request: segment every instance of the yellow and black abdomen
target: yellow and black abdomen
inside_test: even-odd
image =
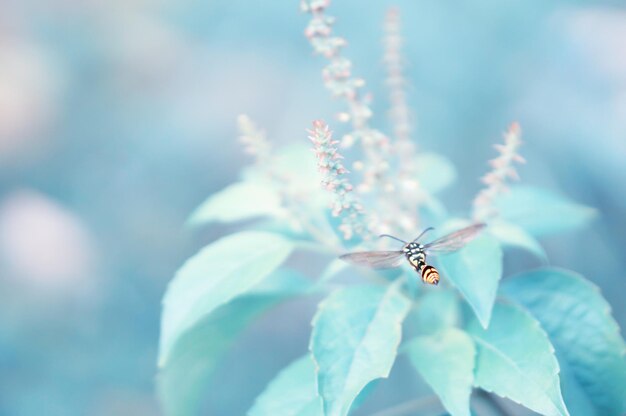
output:
[[[437,285],[440,279],[439,274],[436,268],[430,265],[427,265],[421,269],[421,276],[424,283],[432,284],[433,285]]]
[[[416,248],[418,249],[409,250],[407,254],[407,258],[416,271],[416,272],[420,273],[423,282],[428,284],[437,285],[439,281],[439,274],[437,270],[432,266],[426,264],[426,257],[425,253],[420,248]]]

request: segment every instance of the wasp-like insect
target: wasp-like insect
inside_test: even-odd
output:
[[[426,263],[426,256],[453,252],[459,250],[478,235],[487,224],[477,223],[444,236],[427,244],[420,244],[419,239],[427,232],[434,228],[429,227],[410,243],[393,236],[386,234],[380,236],[394,239],[405,244],[401,250],[391,251],[369,251],[349,253],[339,256],[344,260],[352,263],[377,269],[394,268],[400,266],[403,254],[407,259],[412,267],[420,274],[423,282],[430,284],[437,285],[440,279],[439,274],[436,268]]]

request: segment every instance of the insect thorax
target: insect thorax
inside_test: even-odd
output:
[[[423,246],[421,244],[413,243],[408,243],[404,248],[404,252],[410,264],[420,272],[426,264],[426,257]]]
[[[420,244],[411,242],[404,247],[404,252],[409,262],[421,276],[423,282],[428,284],[437,285],[439,281],[439,275],[437,270],[432,266],[426,264],[426,256],[424,246]]]

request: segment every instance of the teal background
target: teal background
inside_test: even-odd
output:
[[[233,181],[248,161],[236,139],[236,115],[246,112],[262,126],[277,145],[307,140],[305,130],[313,119],[324,118],[340,132],[343,127],[333,120],[342,103],[331,100],[320,82],[323,59],[314,56],[302,32],[309,18],[299,12],[297,1],[95,1],[52,0],[3,2],[0,6],[0,415],[160,415],[154,392],[161,297],[169,279],[188,256],[229,229],[220,226],[194,231],[184,228],[185,218],[206,196]],[[452,212],[465,212],[480,186],[478,179],[495,153],[491,147],[512,120],[522,124],[526,164],[519,169],[524,183],[547,187],[597,209],[600,215],[590,229],[542,239],[552,265],[576,270],[600,287],[622,329],[626,324],[625,285],[626,205],[626,8],[619,2],[478,1],[473,4],[434,0],[369,2],[346,0],[333,3],[328,12],[337,17],[336,33],[349,39],[346,53],[374,96],[375,124],[389,132],[381,41],[383,16],[390,5],[398,5],[402,14],[410,103],[416,115],[415,137],[418,149],[442,152],[457,165],[459,180],[442,197]],[[277,370],[305,351],[316,299],[283,305],[246,332],[225,360],[206,396],[206,413],[218,415],[241,415]],[[364,415],[426,390],[404,358],[398,360],[390,383],[383,383],[361,410]],[[539,265],[530,255],[519,253],[506,259],[505,273]]]

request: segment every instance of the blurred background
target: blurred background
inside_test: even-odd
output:
[[[321,84],[322,59],[313,56],[303,32],[309,16],[300,14],[297,1],[273,1],[12,0],[0,2],[0,415],[160,415],[154,389],[161,297],[169,279],[186,258],[225,231],[219,227],[194,232],[184,227],[185,218],[206,196],[235,180],[247,161],[236,139],[236,115],[246,112],[267,130],[270,139],[279,144],[306,140],[305,130],[315,118],[324,118],[341,131],[333,117],[342,104],[331,100]],[[354,73],[365,78],[375,100],[375,125],[389,131],[381,40],[383,18],[390,5],[398,6],[402,14],[410,103],[416,115],[415,141],[420,149],[445,153],[458,167],[459,181],[442,197],[454,213],[466,211],[494,152],[491,146],[512,120],[522,123],[526,164],[520,169],[524,183],[545,186],[599,210],[600,215],[592,228],[542,240],[553,265],[574,269],[601,287],[622,329],[626,327],[626,255],[626,7],[621,1],[482,1],[471,4],[437,0],[365,2],[345,0],[334,3],[328,13],[337,16],[336,33],[349,39],[346,55],[354,61]],[[206,414],[242,415],[275,372],[304,351],[315,302],[284,305],[247,331],[228,356],[206,398]],[[391,380],[405,380],[402,388],[381,387],[362,414],[396,403],[404,393],[425,388],[409,369],[397,364]],[[522,257],[525,267],[538,266],[531,257]]]

